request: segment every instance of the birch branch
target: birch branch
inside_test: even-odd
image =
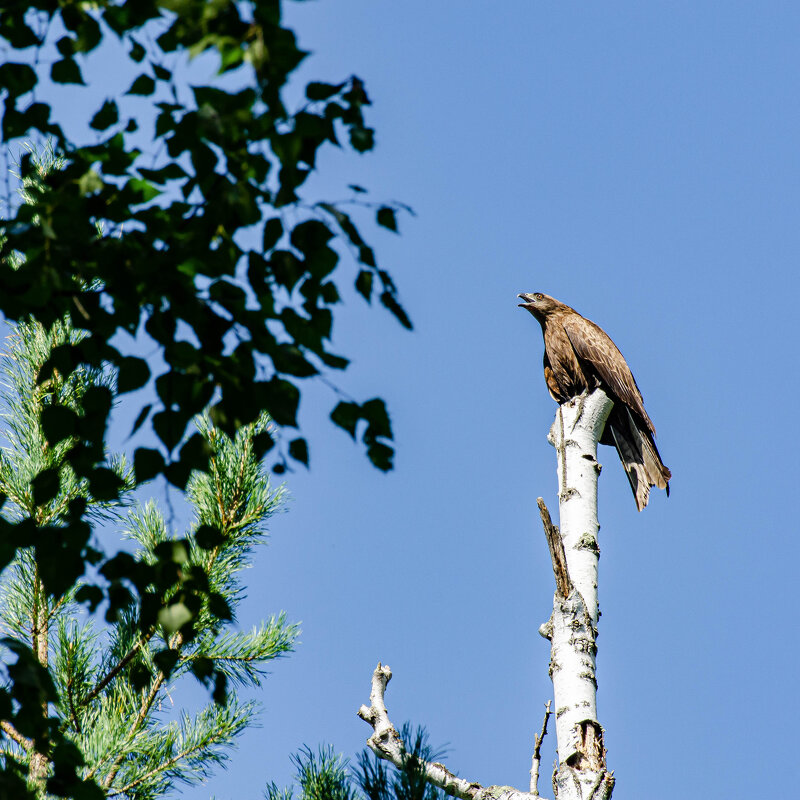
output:
[[[389,718],[384,699],[386,688],[392,676],[390,668],[379,663],[373,673],[370,697],[370,706],[362,705],[357,715],[373,727],[373,733],[366,742],[369,748],[379,757],[390,762],[398,769],[404,769],[411,759],[415,759],[428,782],[440,788],[448,795],[467,800],[539,800],[538,795],[520,791],[512,787],[495,785],[484,787],[477,783],[468,781],[455,775],[442,764],[419,759],[408,753],[397,730]]]
[[[551,701],[548,699],[545,709],[545,714],[540,734],[535,735],[534,744],[534,750],[532,758],[530,789],[530,793],[537,797],[539,796],[538,785],[539,773],[541,757],[540,751],[543,740],[547,733],[547,727],[549,719],[552,714],[551,707]]]

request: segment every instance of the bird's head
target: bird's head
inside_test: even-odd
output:
[[[558,308],[561,304],[553,298],[545,294],[536,292],[538,293],[524,293],[518,294],[518,298],[524,301],[518,304],[518,306],[526,309],[538,319],[542,319],[549,313]]]

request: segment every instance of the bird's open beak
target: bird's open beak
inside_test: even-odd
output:
[[[527,307],[534,302],[533,295],[529,293],[521,293],[516,296],[526,302],[518,304],[518,307]]]

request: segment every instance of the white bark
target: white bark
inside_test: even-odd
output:
[[[541,633],[552,641],[550,669],[554,690],[558,762],[554,783],[558,800],[582,800],[610,797],[614,782],[613,775],[606,770],[602,731],[597,715],[595,661],[598,612],[597,588],[598,560],[597,480],[600,470],[596,455],[598,442],[613,404],[599,388],[591,394],[574,398],[560,406],[548,438],[558,453],[558,471],[560,533],[567,565],[567,596],[557,589],[551,620],[542,627]],[[554,569],[558,570],[554,556]]]
[[[362,705],[357,714],[372,726],[373,732],[366,744],[381,758],[389,761],[401,770],[410,757],[395,726],[390,721],[384,700],[385,689],[392,676],[390,668],[379,663],[373,673],[370,697],[371,706]],[[456,776],[442,764],[420,761],[421,766],[429,782],[444,790],[446,794],[466,800],[542,800],[538,796],[528,792],[523,792],[509,786],[494,786],[485,787]]]
[[[598,561],[597,480],[600,470],[596,457],[598,443],[613,402],[599,389],[560,405],[548,438],[558,453],[560,531],[554,527],[540,498],[540,508],[550,547],[557,587],[551,619],[540,628],[540,633],[551,641],[550,671],[554,687],[558,766],[552,780],[557,800],[609,800],[614,786],[614,774],[607,771],[602,729],[597,718],[595,662],[598,611],[597,588]],[[428,782],[463,800],[541,800],[537,789],[541,745],[550,712],[549,702],[541,734],[535,737],[529,793],[507,786],[483,786],[456,776],[441,763],[419,762]],[[362,705],[357,714],[372,726],[373,732],[366,744],[380,757],[402,769],[411,757],[388,714],[383,697],[392,674],[390,668],[379,663],[373,674],[369,706]]]
[[[542,727],[541,732],[535,736],[534,745],[534,749],[532,757],[532,764],[530,772],[530,793],[535,796],[539,796],[538,785],[541,756],[540,749],[547,732],[547,727],[549,719],[552,714],[551,707],[551,701],[548,699],[545,709],[545,714]]]

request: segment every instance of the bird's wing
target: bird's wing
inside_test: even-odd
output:
[[[621,353],[608,335],[596,324],[575,312],[562,316],[560,321],[578,358],[589,363],[599,378],[608,388],[617,400],[625,404],[643,419],[654,435],[655,429],[644,408],[643,399],[630,369]]]

